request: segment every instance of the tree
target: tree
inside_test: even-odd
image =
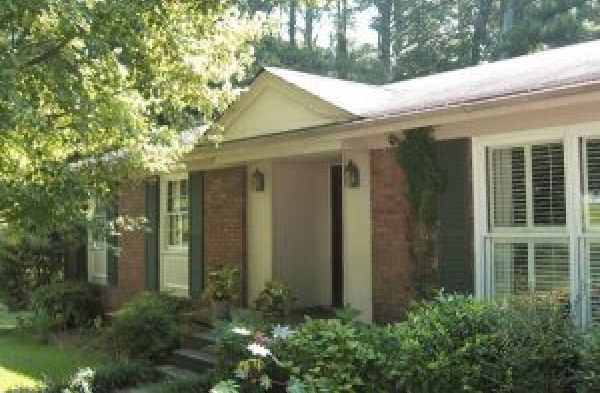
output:
[[[262,32],[263,25],[259,20],[243,18],[217,0],[0,0],[0,164],[0,220],[18,222],[41,233],[63,230],[84,219],[87,202],[91,197],[105,194],[115,182],[139,171],[146,173],[162,170],[186,149],[179,137],[182,131],[208,123],[236,97],[235,81],[244,75],[245,67],[252,62],[250,43]]]

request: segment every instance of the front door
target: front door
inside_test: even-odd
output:
[[[330,178],[331,184],[331,245],[332,277],[332,306],[337,308],[343,306],[344,301],[343,282],[344,284],[343,255],[343,196],[343,173],[341,165],[336,165],[331,167],[331,174]]]

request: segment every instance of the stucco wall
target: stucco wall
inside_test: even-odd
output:
[[[298,298],[296,306],[307,306],[318,305],[329,306],[331,302],[331,270],[329,176],[330,164],[325,162],[298,161],[300,162],[278,162],[273,167],[274,249],[273,276],[288,283]]]

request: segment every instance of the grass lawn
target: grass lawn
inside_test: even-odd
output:
[[[74,349],[69,345],[40,344],[31,337],[18,331],[16,327],[16,315],[9,312],[0,304],[0,392],[5,392],[9,387],[20,386],[31,386],[41,382],[47,377],[53,380],[61,380],[71,375],[79,368],[88,366],[93,367],[99,365],[105,360],[101,354],[83,349]]]

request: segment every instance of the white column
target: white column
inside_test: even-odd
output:
[[[360,186],[356,188],[344,187],[344,212],[343,216],[344,224],[344,302],[361,311],[361,319],[368,322],[372,321],[372,284],[371,201],[370,166],[370,153],[368,149],[348,150],[343,152],[343,160],[344,166],[350,159],[358,166],[360,173]]]
[[[273,189],[272,163],[268,162],[263,162],[248,166],[247,223],[248,259],[247,263],[248,297],[249,302],[253,302],[256,297],[268,281],[272,279],[273,275]],[[256,170],[262,171],[265,178],[265,191],[255,191],[253,176]]]

